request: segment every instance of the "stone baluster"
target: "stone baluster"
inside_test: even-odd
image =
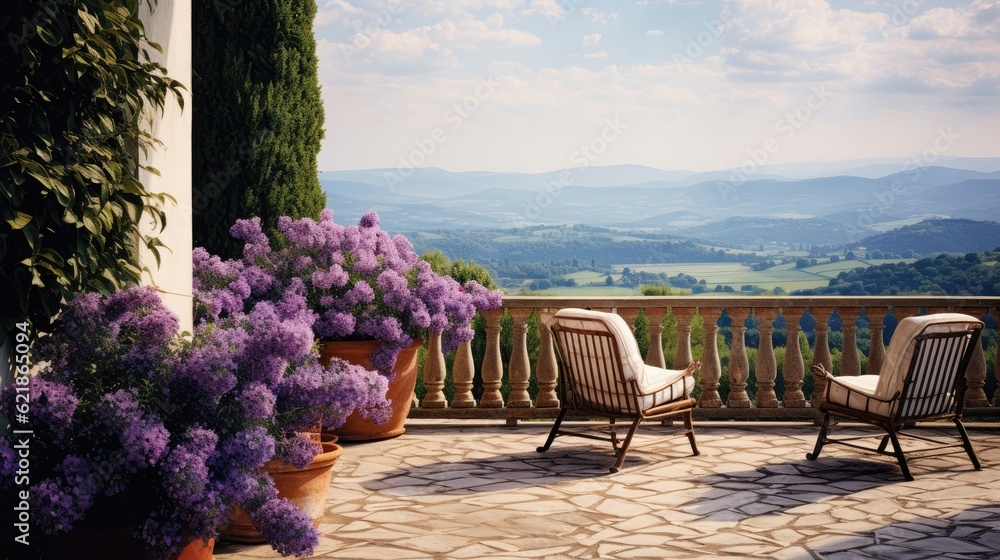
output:
[[[799,343],[799,335],[801,328],[799,322],[804,312],[803,308],[789,308],[781,310],[786,320],[786,350],[783,365],[783,377],[785,381],[785,391],[781,398],[785,408],[800,408],[808,406],[802,389],[804,377],[804,364]]]
[[[430,332],[428,339],[428,351],[424,366],[424,382],[426,393],[421,406],[425,408],[447,408],[447,403],[443,391],[446,370],[446,366],[441,343],[441,332]]]
[[[456,351],[452,369],[452,373],[455,387],[455,393],[450,406],[456,408],[473,408],[477,405],[472,392],[475,373],[475,366],[471,346],[471,340],[460,343]]]
[[[822,364],[828,372],[833,372],[832,360],[830,354],[828,337],[830,328],[828,322],[832,314],[832,308],[810,308],[810,313],[816,321],[815,332],[815,345],[812,365]],[[825,400],[826,380],[821,376],[814,376],[814,388],[811,400],[813,407],[817,407]]]
[[[512,308],[508,310],[513,320],[513,349],[508,365],[508,371],[510,378],[511,390],[507,407],[512,408],[526,408],[532,405],[527,389],[529,384],[530,374],[530,361],[527,346],[527,320],[533,311],[528,308]]]
[[[773,323],[778,310],[771,308],[755,309],[754,313],[758,320],[758,328],[760,341],[755,364],[755,368],[757,383],[757,391],[755,397],[755,403],[758,408],[775,408],[779,406],[778,400],[774,390],[777,371],[772,339]]]
[[[855,376],[860,375],[861,366],[857,343],[857,326],[856,322],[860,315],[860,308],[852,307],[838,307],[838,313],[842,320],[843,346],[840,364],[840,375],[849,376]]]
[[[646,308],[645,312],[648,322],[648,349],[645,364],[656,367],[665,368],[666,364],[663,352],[663,341],[662,337],[663,327],[662,322],[666,315],[666,308]]]
[[[728,374],[730,389],[727,399],[727,406],[731,408],[750,408],[750,401],[746,391],[749,375],[749,365],[745,345],[745,333],[746,329],[745,322],[751,310],[743,308],[728,308],[727,312],[732,320],[731,328],[732,336],[732,342],[728,364]]]
[[[696,311],[696,308],[675,308],[671,310],[677,322],[678,343],[673,363],[673,369],[685,369],[693,360],[693,356],[691,346],[691,324]],[[706,358],[703,356],[701,361],[705,362]],[[717,371],[721,369],[720,365],[717,369]]]
[[[867,363],[866,374],[873,375],[878,375],[880,372],[885,359],[885,349],[883,341],[884,323],[884,318],[888,312],[888,308],[884,307],[874,307],[864,309],[869,320],[871,337],[870,349]]]
[[[536,398],[536,407],[543,408],[560,406],[556,391],[558,371],[557,362],[551,330],[545,323],[554,315],[555,310],[546,308],[540,310],[539,339],[539,347],[536,365],[536,376],[538,387],[538,392]]]
[[[718,321],[721,316],[721,308],[701,308],[700,313],[704,320],[704,331],[703,352],[701,362],[701,372],[702,390],[698,399],[699,406],[703,408],[722,408],[722,402],[721,397],[718,391],[721,372],[721,364],[717,347]],[[680,345],[677,352],[680,354]]]
[[[967,385],[965,393],[965,407],[990,407],[990,402],[984,390],[986,378],[986,364],[985,357],[980,339],[976,344],[966,372],[966,379]],[[973,308],[961,310],[965,313],[980,318],[986,314],[986,310]]]
[[[500,391],[503,372],[500,345],[501,319],[505,310],[500,309],[481,311],[486,321],[486,346],[482,366],[482,375],[484,390],[480,403],[481,408],[503,408],[504,405],[502,395]]]

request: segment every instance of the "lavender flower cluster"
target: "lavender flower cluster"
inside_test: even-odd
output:
[[[379,227],[376,212],[368,212],[355,227],[334,224],[332,210],[322,211],[320,220],[279,218],[278,229],[282,238],[275,249],[262,229],[259,218],[238,221],[231,229],[231,234],[244,242],[243,258],[225,261],[200,249],[195,250],[195,290],[207,316],[217,317],[246,310],[247,306],[262,301],[276,302],[276,307],[293,308],[305,306],[313,316],[312,331],[319,340],[378,340],[382,342],[372,357],[372,363],[383,374],[391,376],[398,353],[429,331],[442,333],[442,349],[447,353],[474,336],[469,324],[477,310],[494,309],[502,305],[502,292],[488,290],[473,280],[462,286],[451,277],[436,274],[428,263],[420,260],[409,241],[402,235],[391,237]]]
[[[32,526],[51,535],[90,521],[134,526],[156,557],[167,558],[179,553],[183,531],[206,538],[215,537],[234,503],[244,507],[272,545],[284,555],[308,556],[319,539],[310,519],[278,496],[269,477],[261,469],[269,460],[280,459],[302,468],[320,451],[297,433],[319,423],[336,428],[355,409],[381,422],[389,415],[385,377],[339,360],[321,367],[313,342],[312,324],[316,316],[306,307],[304,294],[294,289],[275,301],[244,302],[251,293],[231,302],[195,297],[200,316],[192,337],[178,335],[178,321],[151,288],[129,288],[113,295],[82,294],[70,302],[55,333],[36,342],[33,353],[48,364],[29,384],[32,404]],[[0,493],[8,494],[15,478],[12,434],[0,438]],[[14,406],[13,386],[0,395],[0,413],[12,417]],[[97,519],[115,499],[129,506],[109,509],[130,515],[117,520]]]

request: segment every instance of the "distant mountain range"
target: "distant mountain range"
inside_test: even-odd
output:
[[[730,169],[712,172],[670,171],[635,165],[579,168],[533,174],[496,172],[453,172],[432,168],[406,170],[384,169],[324,172],[319,175],[330,207],[340,223],[356,222],[364,212],[376,209],[386,230],[413,231],[432,229],[490,229],[551,224],[578,224],[615,228],[638,229],[749,246],[761,243],[794,243],[848,245],[877,234],[929,218],[995,220],[1000,211],[1000,158],[939,158],[940,166],[914,168],[901,161],[872,160],[848,162],[764,166],[751,176]]]

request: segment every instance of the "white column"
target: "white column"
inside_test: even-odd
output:
[[[167,248],[160,248],[161,264],[157,267],[156,258],[144,247],[140,247],[140,265],[149,269],[143,276],[144,283],[155,286],[168,307],[179,316],[182,330],[192,331],[193,321],[192,288],[192,163],[191,42],[191,0],[160,0],[151,15],[145,2],[140,2],[140,18],[144,24],[147,38],[163,47],[163,54],[149,48],[150,56],[166,68],[169,77],[180,82],[188,89],[184,93],[184,108],[182,109],[172,94],[168,93],[163,112],[153,109],[146,111],[146,126],[162,144],[145,156],[139,151],[140,162],[159,171],[159,176],[140,170],[139,179],[149,192],[169,194],[176,202],[167,202],[164,209],[167,215],[166,230],[159,232],[151,229],[149,221],[144,220],[144,233],[158,236]]]

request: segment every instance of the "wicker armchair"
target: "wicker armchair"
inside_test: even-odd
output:
[[[820,409],[824,416],[814,451],[806,455],[808,460],[816,460],[825,444],[838,444],[895,457],[906,480],[913,480],[899,438],[904,435],[934,444],[920,450],[919,455],[954,447],[959,442],[910,433],[902,433],[903,428],[917,421],[946,419],[954,422],[962,445],[977,471],[981,467],[961,420],[966,386],[965,373],[984,324],[972,316],[955,313],[941,313],[902,319],[891,339],[885,362],[879,375],[870,375],[834,377],[820,365],[813,368],[815,374],[825,376],[827,381],[826,398]],[[872,448],[853,443],[866,436],[831,438],[831,416],[844,417],[872,424],[886,431],[878,447]],[[885,451],[891,442],[893,451]]]
[[[618,458],[610,472],[617,472],[622,466],[636,430],[643,420],[682,416],[684,424],[683,435],[687,436],[694,455],[698,455],[691,415],[695,400],[689,397],[694,384],[692,374],[701,364],[693,363],[683,370],[671,370],[650,366],[643,363],[634,335],[624,320],[617,314],[571,308],[560,310],[548,323],[553,333],[559,367],[559,389],[561,409],[545,444],[536,450],[547,451],[556,437],[567,435],[600,440],[609,440]],[[595,417],[608,418],[610,438],[587,432],[560,429],[564,419],[570,411],[589,418]],[[615,423],[617,419],[631,420],[631,425],[624,440],[618,438]]]

